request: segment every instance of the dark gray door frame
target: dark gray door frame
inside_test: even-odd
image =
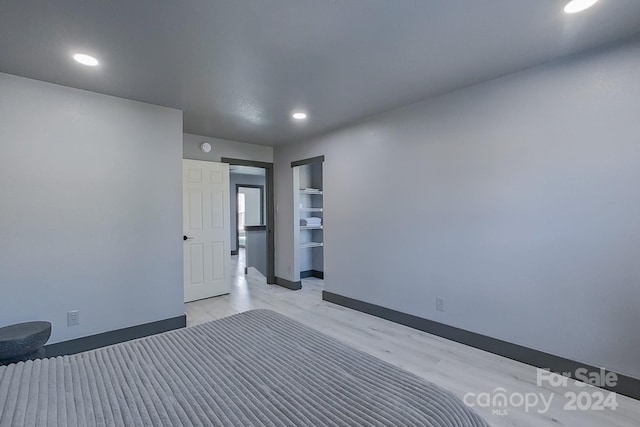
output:
[[[322,156],[318,156],[301,160],[291,162],[291,167],[293,168],[294,167],[306,165],[314,163],[323,163],[325,160],[325,155],[320,155]]]
[[[273,163],[246,160],[222,157],[221,162],[231,165],[256,167],[265,169],[266,189],[266,203],[267,219],[266,223],[267,237],[267,283],[271,284],[275,284],[275,235],[274,231],[275,225],[275,201],[274,182]]]
[[[240,184],[236,184],[235,198],[236,212],[236,225],[235,229],[236,233],[236,254],[239,249],[239,213],[238,194],[240,188],[258,188],[260,191],[260,225],[264,225],[264,186],[262,185]]]

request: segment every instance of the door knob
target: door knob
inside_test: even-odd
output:
[[[193,237],[189,237],[185,235],[183,235],[183,239],[184,241],[193,239]]]

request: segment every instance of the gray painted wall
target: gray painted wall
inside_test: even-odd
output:
[[[0,325],[43,318],[54,323],[51,343],[183,315],[182,218],[181,187],[182,113],[178,111],[0,73]],[[66,327],[66,312],[80,309],[80,326]]]
[[[237,224],[237,209],[235,197],[236,197],[236,184],[255,185],[262,185],[264,188],[263,197],[266,197],[266,185],[264,176],[230,173],[230,180],[231,210],[230,220],[231,232],[231,250],[233,251],[237,250],[236,234]],[[266,204],[266,200],[264,200],[263,206],[264,210],[263,215],[264,215],[265,225],[267,220]]]
[[[246,258],[246,267],[255,267],[266,279],[267,273],[267,261],[266,257],[267,235],[266,230],[256,230],[254,231],[246,231],[246,246],[245,250]]]
[[[640,326],[640,190],[640,121],[637,114],[640,97],[640,40],[525,71],[406,107],[301,144],[275,148],[276,203],[279,207],[276,225],[276,275],[292,280],[292,172],[288,162],[325,154],[324,176],[325,236],[325,290],[598,366],[602,366],[639,378]],[[444,297],[446,312],[435,311],[435,296]]]
[[[203,136],[184,133],[183,138],[183,158],[186,159],[210,161],[220,162],[222,157],[273,163],[273,147],[264,146]],[[212,145],[212,149],[208,154],[201,151],[200,146],[201,142],[208,142]]]

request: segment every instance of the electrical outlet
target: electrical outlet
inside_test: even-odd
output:
[[[80,324],[79,310],[72,310],[74,311],[69,311],[67,314],[67,324],[69,327],[72,326],[76,326]]]
[[[436,310],[439,311],[443,312],[445,311],[444,302],[444,298],[438,297],[436,297]]]

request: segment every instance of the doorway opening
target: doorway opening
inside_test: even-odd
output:
[[[264,184],[243,184],[235,183],[236,207],[236,248],[246,248],[246,227],[265,226],[265,216]],[[256,173],[255,175],[248,176],[243,173],[238,173],[233,170],[230,174],[232,182],[237,181],[246,181],[250,179],[253,181],[264,181],[264,174],[260,175]],[[253,168],[260,172],[265,170],[258,168]]]
[[[230,175],[231,205],[231,256],[238,256],[238,262],[244,264],[245,273],[249,267],[253,267],[265,276],[267,283],[271,284],[275,283],[275,264],[274,226],[275,218],[273,182],[273,164],[269,163],[228,158],[222,158],[221,161],[229,164]]]

